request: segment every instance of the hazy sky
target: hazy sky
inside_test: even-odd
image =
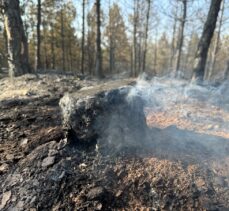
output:
[[[171,33],[172,29],[171,28],[173,23],[171,15],[173,9],[176,2],[176,0],[154,0],[152,6],[151,15],[152,13],[151,20],[152,25],[151,28],[151,36],[155,35],[155,24],[156,20],[153,14],[157,13],[159,23],[157,30],[161,33],[165,31]],[[201,33],[203,25],[204,24],[200,22],[205,20],[201,17],[206,17],[210,3],[210,0],[191,0],[188,4],[188,20],[187,25],[185,32],[188,36],[193,30]],[[121,12],[124,18],[128,30],[131,30],[131,26],[129,26],[128,19],[129,14],[133,13],[133,0],[101,0],[102,9],[106,16],[108,12],[109,4],[112,5],[114,1],[119,4],[121,8]],[[82,7],[82,0],[73,0],[76,6],[77,13],[77,17],[75,22],[75,26],[77,30],[77,33],[79,33],[81,29]],[[224,15],[227,20],[222,30],[224,34],[229,34],[229,0],[225,0],[226,2],[226,7]],[[94,4],[95,0],[87,0],[87,7],[86,12],[88,12]]]

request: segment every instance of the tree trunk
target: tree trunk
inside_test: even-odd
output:
[[[51,22],[50,28],[51,26],[51,47],[52,61],[52,69],[54,70],[56,66],[55,50],[55,41],[53,24]]]
[[[41,0],[38,0],[37,3],[37,44],[36,59],[36,71],[41,69],[41,29],[40,31],[41,23]]]
[[[173,28],[173,32],[171,45],[170,60],[170,68],[174,69],[173,68],[173,64],[175,53],[175,46],[176,48],[175,43],[175,39],[177,27],[177,8],[176,8],[174,21]]]
[[[151,0],[147,0],[148,5],[147,6],[146,22],[145,29],[145,37],[144,44],[143,59],[143,66],[142,71],[144,72],[146,68],[146,59],[148,44],[148,36],[149,22],[150,14]]]
[[[132,78],[133,74],[133,51],[131,48],[130,52],[131,51],[130,55],[130,59],[131,63],[130,70],[131,70],[130,75]]]
[[[84,68],[85,52],[85,0],[83,0],[82,5],[82,14],[83,12],[82,17],[82,36],[81,51],[81,72],[84,76]]]
[[[195,57],[195,61],[194,64],[192,81],[194,81],[198,83],[200,83],[203,81],[204,77],[205,68],[208,52],[209,48],[214,32],[216,25],[218,14],[220,10],[220,7],[222,0],[211,0],[211,3],[207,19],[205,23],[203,31],[198,45],[198,49]]]
[[[8,46],[8,52],[9,58],[8,57],[9,68],[9,73],[10,77],[19,76],[23,74],[29,73],[31,71],[30,66],[28,60],[28,45],[26,36],[24,31],[22,19],[21,18],[19,2],[18,0],[5,0],[3,1],[4,23],[5,27],[7,36]]]
[[[61,40],[62,56],[62,69],[65,73],[66,69],[66,63],[65,48],[65,41],[64,26],[64,22],[63,11],[61,8],[61,15],[60,13],[61,17],[60,16],[61,20]]]
[[[109,59],[110,73],[112,74],[114,72],[115,66],[115,57],[114,59],[115,55],[114,51],[116,50],[114,50],[112,38],[110,38],[110,43],[109,56],[110,58]]]
[[[226,67],[224,74],[224,80],[228,80],[229,78],[229,59],[228,59]]]
[[[69,61],[70,59],[69,63],[70,67],[69,65],[70,69],[69,69],[72,73],[73,69],[73,62],[72,49],[72,40],[70,36],[69,38]]]
[[[223,0],[222,1],[222,6],[221,13],[219,21],[218,32],[217,30],[216,39],[214,45],[214,49],[213,51],[211,64],[209,69],[207,78],[209,81],[212,76],[213,72],[215,68],[215,65],[217,54],[219,50],[219,46],[220,38],[221,30],[223,19],[224,9],[224,5],[225,1]]]
[[[8,43],[7,34],[5,26],[4,27],[3,35],[4,39],[4,50],[6,53],[7,56],[8,54]]]
[[[180,70],[180,66],[181,60],[182,50],[184,38],[184,31],[186,19],[187,13],[187,0],[184,0],[182,1],[183,5],[183,15],[181,21],[179,36],[177,50],[176,64],[175,69],[175,76],[176,76],[178,71]]]
[[[141,34],[139,38],[138,49],[138,53],[137,51],[138,54],[137,59],[138,57],[137,62],[138,60],[138,65],[137,69],[138,71],[138,75],[141,71],[142,73],[142,37]]]
[[[101,41],[101,33],[100,29],[101,25],[100,14],[100,0],[96,0],[96,8],[97,18],[96,16],[97,24],[97,29],[96,46],[96,75],[98,78],[102,78],[103,77],[102,64],[102,58]]]
[[[43,67],[44,65],[44,70],[47,71],[48,67],[48,60],[47,47],[46,42],[47,44],[46,40],[47,34],[46,24],[44,22],[43,27],[43,34],[44,38],[43,41],[44,45],[43,46],[44,56],[43,63],[44,61],[43,65],[44,63]]]
[[[155,39],[155,47],[154,51],[153,66],[153,75],[156,75],[157,73],[157,47],[158,49],[157,40],[158,32],[156,28]]]
[[[134,12],[133,27],[133,74],[136,78],[137,74],[137,29],[138,13],[138,7],[137,2],[138,1],[134,0]]]

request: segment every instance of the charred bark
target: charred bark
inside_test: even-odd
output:
[[[224,74],[224,80],[228,80],[229,78],[229,59],[228,59],[226,67]]]
[[[133,17],[134,15],[133,26],[133,76],[137,77],[137,31],[138,15],[138,5],[136,0],[134,0],[134,13]]]
[[[100,0],[96,0],[96,11],[97,15],[96,19],[97,23],[97,29],[96,46],[96,75],[98,78],[102,78],[103,77],[102,62],[102,57],[101,40],[101,33],[100,29],[101,25],[100,14],[101,16],[100,11],[101,13],[100,8],[101,5],[99,4],[101,3]]]
[[[143,66],[142,70],[144,73],[146,66],[146,58],[148,47],[148,38],[149,24],[150,14],[151,0],[147,0],[148,5],[147,8],[146,20],[145,31],[145,37],[144,44],[143,59]]]
[[[222,0],[211,0],[211,3],[207,19],[205,23],[203,31],[198,45],[198,49],[196,54],[194,66],[193,71],[193,76],[192,80],[198,83],[202,82],[204,78],[205,68],[208,52],[209,48],[214,32],[216,25],[218,14],[220,10],[220,7]]]
[[[84,74],[84,68],[85,52],[85,0],[83,0],[82,5],[82,13],[83,11],[82,18],[82,34],[81,49],[81,73]]]
[[[175,54],[175,45],[176,47],[175,43],[175,39],[177,27],[177,8],[176,8],[174,21],[173,28],[173,32],[171,45],[170,60],[170,66],[173,70],[173,62]]]
[[[221,30],[223,22],[224,8],[225,2],[226,1],[222,0],[223,1],[222,3],[222,7],[220,16],[219,21],[218,30],[216,35],[216,39],[214,45],[213,53],[212,55],[212,59],[208,74],[207,78],[209,81],[212,76],[213,72],[215,68],[215,66],[217,54],[219,50],[219,46],[220,40]]]
[[[56,65],[55,49],[55,41],[53,24],[51,22],[50,28],[51,26],[51,53],[52,57],[51,55],[52,59],[52,69],[55,69]]]
[[[63,120],[63,125],[67,132],[66,136],[71,135],[71,140],[67,140],[82,145],[89,145],[98,142],[102,145],[106,145],[107,149],[111,149],[113,153],[117,148],[138,146],[143,144],[140,140],[146,135],[147,129],[146,121],[144,113],[144,100],[138,96],[128,96],[129,91],[133,88],[125,81],[116,81],[114,82],[96,86],[89,90],[84,90],[71,94],[67,94],[61,99],[59,104],[62,110]]]
[[[61,21],[61,41],[62,57],[62,69],[65,73],[66,67],[66,62],[65,47],[65,40],[64,25],[64,19],[63,10],[61,9],[60,17]]]
[[[41,68],[41,29],[40,31],[41,23],[41,0],[38,0],[37,3],[37,47],[36,51],[37,49],[36,54],[36,70],[40,70]]]
[[[181,21],[180,29],[179,34],[179,38],[177,48],[176,66],[175,69],[175,75],[176,77],[178,70],[179,72],[180,67],[182,51],[183,44],[184,38],[184,31],[186,19],[187,13],[187,0],[184,0],[182,1],[183,5],[183,15]]]
[[[31,71],[28,59],[28,47],[27,38],[24,31],[23,23],[21,17],[20,10],[19,1],[15,0],[5,0],[1,3],[3,3],[4,23],[6,31],[7,37],[8,53],[9,73],[10,77],[19,76],[23,74],[31,72]]]

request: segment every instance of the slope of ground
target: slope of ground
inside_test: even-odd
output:
[[[182,101],[172,100],[165,94],[160,96],[161,102],[166,102],[166,106],[162,106],[158,100],[147,105],[146,112],[148,125],[153,128],[149,130],[147,137],[147,147],[132,149],[112,155],[102,154],[93,149],[76,146],[66,140],[61,124],[61,115],[58,103],[64,92],[74,92],[84,87],[92,86],[99,83],[95,80],[80,80],[72,76],[50,75],[26,75],[12,82],[7,78],[0,80],[1,91],[0,96],[0,200],[0,210],[137,210],[229,210],[229,191],[228,187],[229,181],[229,149],[227,124],[228,118],[227,110],[221,107],[204,103],[202,99],[195,101]],[[157,87],[151,94],[155,95],[165,90]]]

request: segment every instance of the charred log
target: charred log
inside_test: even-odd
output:
[[[142,99],[138,96],[130,96],[129,92],[133,86],[128,85],[124,82],[115,82],[113,83],[101,85],[88,89],[80,91],[74,94],[66,94],[60,101],[60,106],[62,110],[63,118],[63,124],[66,129],[69,141],[74,141],[78,143],[85,144],[91,143],[91,144],[99,142],[99,146],[105,144],[114,149],[119,149],[125,147],[134,147],[141,144],[142,137],[144,137],[147,126],[143,109],[144,103]]]

